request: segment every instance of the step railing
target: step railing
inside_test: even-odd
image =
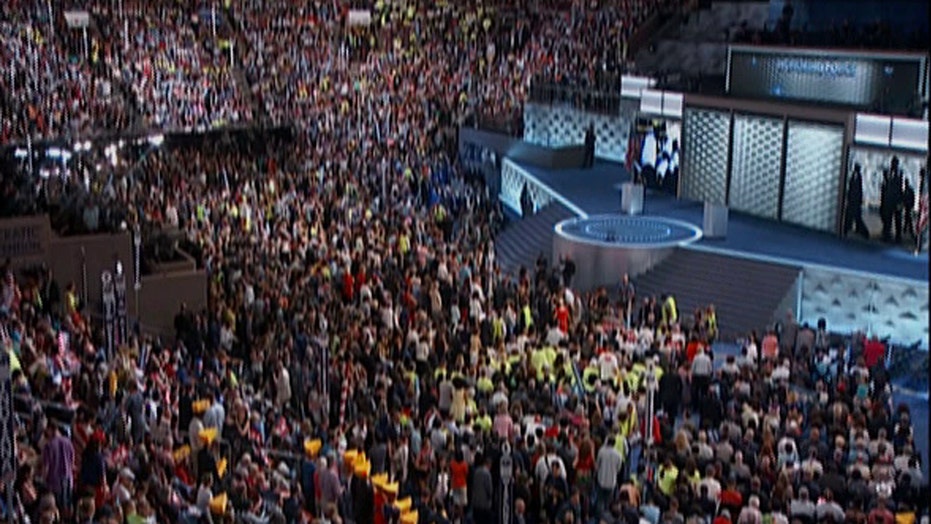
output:
[[[524,216],[521,201],[521,197],[526,187],[528,194],[533,215],[554,202],[559,202],[577,216],[586,217],[587,215],[582,209],[570,202],[557,192],[539,180],[527,170],[511,160],[506,158],[502,161],[501,174],[501,189],[498,197],[502,204],[510,209],[519,216]]]

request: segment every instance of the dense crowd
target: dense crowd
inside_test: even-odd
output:
[[[75,285],[39,268],[18,273],[5,263],[0,294],[0,336],[11,362],[17,415],[17,473],[13,492],[0,497],[4,514],[35,522],[274,522],[367,523],[499,522],[503,482],[511,472],[508,524],[529,522],[684,523],[744,524],[837,522],[910,524],[922,514],[928,499],[907,407],[893,405],[880,342],[855,336],[851,345],[788,318],[760,339],[751,335],[741,355],[716,355],[717,319],[712,306],[681,316],[673,296],[642,297],[625,277],[616,289],[583,293],[572,285],[576,265],[568,259],[506,273],[496,265],[494,241],[503,216],[494,195],[456,159],[452,128],[478,105],[516,105],[536,65],[556,58],[576,75],[588,65],[570,58],[586,51],[575,44],[552,48],[533,36],[540,27],[580,29],[580,22],[530,21],[525,43],[521,25],[498,24],[504,4],[474,8],[413,6],[375,5],[377,24],[367,31],[328,32],[341,13],[319,3],[302,8],[282,2],[240,2],[246,72],[261,110],[274,121],[298,121],[293,137],[256,136],[151,150],[103,184],[82,184],[78,175],[60,192],[122,225],[179,233],[208,276],[209,306],[201,311],[180,304],[173,334],[135,334],[110,355]],[[197,72],[203,61],[179,12],[150,1],[139,21],[151,30],[132,43],[180,67],[165,85],[138,92],[140,104],[165,105],[149,117],[208,125],[219,109],[166,101],[192,77],[212,90],[226,81]],[[237,108],[242,95],[216,94],[221,107]],[[606,11],[605,15],[641,21],[641,14]],[[147,51],[127,66],[145,68]],[[160,20],[179,25],[166,34]]]
[[[116,64],[112,46],[106,40],[111,37],[105,26],[102,33],[96,26],[91,29],[86,50],[83,39],[68,27],[61,12],[54,16],[51,25],[43,3],[12,0],[0,6],[0,113],[0,143],[24,140],[28,134],[35,139],[81,137],[107,130],[122,130],[130,126],[130,114],[118,84],[111,79],[109,72]]]
[[[123,63],[121,80],[130,87],[147,128],[202,131],[252,121],[251,99],[245,96],[233,73],[234,63],[228,46],[232,45],[233,32],[227,20],[214,8],[191,9],[196,3],[159,2],[122,0],[129,37],[124,41],[121,51]]]
[[[125,0],[117,3],[100,0],[79,5],[63,0],[42,4],[17,0],[0,7],[0,36],[4,47],[0,63],[4,141],[80,138],[123,129],[204,130],[265,120],[277,125],[313,120],[332,97],[357,98],[362,109],[378,110],[380,105],[396,103],[399,96],[412,98],[411,86],[387,86],[407,74],[398,69],[419,67],[426,82],[418,92],[457,113],[457,104],[470,106],[465,118],[481,116],[516,122],[534,74],[562,83],[589,87],[626,67],[626,45],[633,32],[661,4],[660,0],[621,0],[589,5],[583,2],[487,3],[373,2],[370,25],[349,25],[347,6],[326,2],[297,4],[288,1],[223,3]],[[66,23],[65,11],[79,7],[89,13],[87,41],[80,28]]]
[[[740,356],[714,356],[717,320],[712,307],[681,318],[672,297],[640,297],[630,282],[582,296],[572,289],[573,265],[567,259],[550,268],[544,260],[514,276],[498,272],[494,260],[495,210],[479,182],[465,180],[440,149],[379,170],[390,149],[366,155],[327,154],[277,143],[166,149],[146,158],[137,176],[116,197],[133,211],[128,219],[185,232],[210,275],[211,305],[205,311],[179,311],[174,339],[135,338],[108,359],[79,304],[73,282],[61,288],[48,273],[7,274],[1,295],[4,336],[11,359],[20,416],[16,510],[41,522],[455,522],[495,522],[500,502],[501,458],[508,443],[513,461],[513,522],[822,522],[914,522],[926,495],[907,407],[893,407],[880,342],[855,336],[848,352],[823,329],[798,325],[790,318],[761,338],[751,335]],[[655,384],[655,415],[650,420],[647,390]]]

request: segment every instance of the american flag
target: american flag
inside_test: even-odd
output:
[[[919,235],[924,231],[928,224],[929,215],[928,202],[928,193],[924,193],[920,198],[917,225],[917,231]]]

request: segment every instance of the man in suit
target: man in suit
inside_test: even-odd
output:
[[[476,468],[473,474],[471,489],[470,489],[473,518],[475,522],[490,522],[494,521],[493,505],[494,501],[494,488],[492,476],[490,470],[491,461],[486,457],[480,455],[475,459]]]
[[[892,188],[891,186],[892,209],[895,232],[895,243],[901,243],[902,229],[902,220],[904,204],[903,185],[903,174],[899,166],[899,162],[898,158],[894,156],[891,163],[890,173]]]
[[[585,153],[584,168],[592,168],[594,161],[594,155],[596,139],[593,123],[591,123],[586,130],[584,139],[585,143]]]
[[[882,232],[882,239],[887,242],[892,241],[891,231],[894,222],[895,228],[895,242],[901,242],[901,236],[902,214],[901,210],[902,198],[902,177],[899,167],[898,157],[893,157],[891,162],[890,169],[884,171],[881,192],[880,213],[883,227]]]
[[[861,164],[855,164],[853,172],[848,183],[844,231],[845,237],[853,227],[856,233],[868,239],[869,237],[869,232],[862,218],[862,210],[863,196]]]
[[[902,209],[904,225],[904,231],[908,234],[914,237],[917,236],[914,224],[913,215],[915,204],[915,191],[910,182],[909,179],[905,178],[902,201]]]

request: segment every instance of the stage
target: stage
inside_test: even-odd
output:
[[[730,211],[727,236],[723,239],[701,238],[693,247],[792,265],[819,266],[899,279],[929,283],[929,260],[927,252],[914,256],[906,247],[868,243],[854,239],[842,239],[833,235]],[[577,214],[588,216],[616,213],[620,211],[619,186],[631,178],[622,166],[613,162],[597,161],[592,169],[549,170],[518,162],[519,166],[543,185],[552,190],[555,198]],[[644,199],[643,215],[668,218],[683,221],[702,228],[704,203],[677,199],[670,195],[648,191]]]

